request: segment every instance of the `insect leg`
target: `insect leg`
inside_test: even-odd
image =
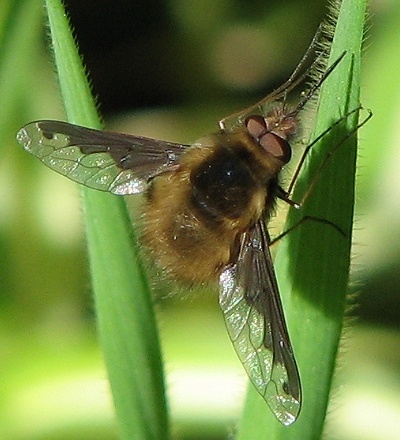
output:
[[[368,114],[364,120],[360,122],[357,126],[338,142],[336,146],[328,152],[320,166],[317,173],[314,176],[300,202],[294,202],[290,203],[298,206],[299,207],[307,200],[319,178],[323,169],[337,150],[344,144],[347,139],[358,131],[361,127],[365,125],[372,116],[372,112],[367,109]],[[338,120],[319,135],[308,145],[304,151],[298,164],[292,179],[286,192],[286,196],[290,201],[290,196],[296,183],[307,156],[312,147],[334,128],[351,115],[364,108],[359,106],[348,113]]]
[[[344,231],[338,226],[334,223],[328,220],[323,218],[310,215],[306,215],[300,220],[295,224],[272,239],[270,240],[269,245],[272,245],[276,243],[288,234],[290,233],[302,224],[307,221],[313,221],[327,225],[332,227],[344,237],[346,237],[346,235]]]

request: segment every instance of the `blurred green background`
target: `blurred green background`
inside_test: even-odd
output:
[[[3,257],[0,266],[0,438],[12,440],[55,439],[117,439],[117,435],[107,378],[96,336],[78,186],[49,170],[16,144],[15,134],[19,127],[34,119],[65,119],[50,54],[41,0],[1,1],[0,22],[0,244]],[[187,143],[216,128],[216,122],[229,113],[255,101],[284,81],[302,56],[317,27],[327,14],[327,5],[322,1],[214,0],[86,1],[70,0],[65,2],[107,128]],[[360,142],[357,213],[355,225],[351,292],[357,308],[350,311],[327,429],[328,439],[394,439],[400,433],[400,238],[399,148],[400,46],[400,3],[396,0],[376,0],[371,3],[363,69],[362,104],[374,112],[374,118],[359,132]],[[226,439],[239,415],[246,381],[228,339],[215,296],[205,295],[192,298],[157,298],[157,310],[166,366],[167,382],[175,439]]]

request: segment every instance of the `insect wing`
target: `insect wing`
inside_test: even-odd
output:
[[[263,221],[259,221],[251,230],[243,235],[241,248],[237,262],[232,266],[224,270],[220,277],[220,306],[223,311],[228,332],[238,355],[252,383],[270,407],[277,418],[283,425],[288,425],[295,421],[299,413],[301,405],[301,391],[299,375],[293,354],[285,322],[276,279],[269,249],[270,240]]]
[[[35,155],[49,167],[63,175],[88,187],[121,195],[136,194],[145,190],[150,179],[161,173],[177,167],[180,155],[188,146],[149,138],[97,130],[86,128],[63,122],[50,120],[33,122],[22,128],[17,135],[18,142],[28,151]]]

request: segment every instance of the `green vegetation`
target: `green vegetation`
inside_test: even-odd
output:
[[[154,320],[151,301],[125,205],[121,199],[83,189],[85,236],[83,231],[76,186],[46,168],[16,145],[15,134],[24,123],[41,118],[61,119],[101,127],[58,3],[48,0],[46,13],[40,0],[5,0],[0,15],[0,180],[0,245],[4,257],[0,269],[1,400],[0,437],[12,440],[69,439],[165,438],[169,430],[174,439],[224,439],[240,417],[240,385],[235,382],[242,372],[226,334],[215,296],[206,294],[192,299],[164,298],[157,302],[158,320]],[[399,328],[395,321],[397,294],[400,248],[397,238],[399,219],[398,204],[396,119],[399,90],[394,47],[400,47],[398,34],[399,6],[395,1],[376,7],[362,71],[362,104],[374,112],[374,118],[360,131],[361,147],[357,162],[359,215],[353,237],[351,227],[355,149],[352,140],[342,146],[322,174],[303,210],[333,221],[346,231],[346,239],[324,225],[304,224],[277,245],[277,268],[289,328],[303,384],[304,406],[298,422],[289,428],[281,427],[259,396],[249,394],[243,416],[237,428],[238,438],[318,438],[323,425],[328,401],[337,394],[338,407],[328,422],[330,439],[364,438],[363,428],[378,439],[393,438],[399,413]],[[264,8],[263,1],[247,6],[232,1],[214,2],[204,0],[190,9],[180,0],[159,2],[172,24],[168,38],[146,34],[150,42],[145,48],[154,64],[165,58],[163,76],[150,77],[155,89],[178,94],[183,104],[172,110],[136,113],[136,126],[125,131],[153,129],[142,134],[189,142],[216,128],[217,119],[261,97],[255,78],[271,73],[271,83],[281,83],[299,59],[325,13],[320,2],[284,2]],[[364,14],[364,2],[343,2],[329,65],[346,49],[346,56],[324,89],[324,99],[332,104],[339,95],[349,97],[336,106],[325,102],[319,107],[315,136],[358,103],[360,33]],[[361,324],[357,324],[346,344],[351,348],[338,360],[343,366],[337,381],[344,384],[342,396],[330,388],[336,349],[342,329],[350,240],[368,247],[353,246],[351,263],[363,265],[351,278],[359,283]],[[314,175],[325,149],[322,143],[316,149],[293,198],[299,201],[309,175]],[[168,406],[172,409],[167,422],[158,338],[166,361]],[[357,122],[350,118],[342,128],[323,139],[327,147]],[[243,63],[252,69],[241,73],[238,54],[250,54]],[[198,71],[204,60],[217,60],[201,76]],[[52,40],[57,78],[47,49]],[[236,37],[231,59],[226,41]],[[143,84],[136,58],[129,59]],[[99,340],[94,327],[94,313],[98,315]],[[108,390],[107,375],[111,380],[115,404]],[[43,38],[47,14],[50,36]],[[124,58],[114,70],[121,70],[128,63]],[[257,69],[251,62],[251,53],[260,62]],[[295,225],[301,211],[288,218]],[[132,18],[132,33],[141,25]],[[135,388],[142,398],[130,399]],[[368,402],[374,417],[362,405]],[[85,241],[90,252],[86,258]]]

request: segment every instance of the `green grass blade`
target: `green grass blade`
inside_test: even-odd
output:
[[[357,113],[347,118],[320,141],[313,149],[299,179],[293,199],[299,201],[315,175],[319,173],[319,178],[310,196],[300,210],[291,210],[288,217],[287,228],[294,225],[307,214],[329,220],[346,232],[346,238],[339,234],[337,230],[324,224],[309,221],[302,224],[280,242],[275,262],[286,317],[301,378],[303,390],[303,406],[298,420],[289,427],[284,427],[277,422],[259,395],[250,387],[244,411],[238,429],[237,439],[314,439],[321,438],[326,412],[331,392],[331,386],[345,310],[351,245],[357,146],[356,136],[352,136],[336,150],[325,167],[320,171],[321,164],[329,150],[335,147],[346,134],[357,126]],[[316,119],[314,137],[359,105],[360,61],[366,5],[365,1],[343,0],[337,14],[337,21],[328,65],[333,63],[345,50],[346,56],[322,86]]]
[[[137,241],[133,233],[125,203],[122,198],[83,188],[82,195],[84,206],[87,237],[98,327],[114,400],[121,438],[125,439],[156,440],[168,438],[168,424],[163,379],[162,365],[155,319],[149,288],[138,256]],[[56,65],[64,104],[69,122],[99,128],[100,124],[95,105],[61,2],[57,0],[47,0],[46,4]]]
[[[2,9],[0,13],[0,119],[0,149],[4,150],[10,136],[15,131],[18,115],[22,113],[21,108],[21,95],[20,91],[23,90],[26,84],[26,75],[23,74],[31,68],[30,58],[39,40],[40,18],[42,14],[42,5],[40,1],[36,0],[28,0],[23,2],[13,1],[2,2]]]

